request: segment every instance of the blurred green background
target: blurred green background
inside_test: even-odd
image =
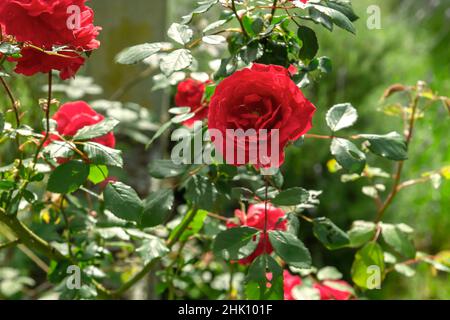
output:
[[[360,20],[356,22],[357,37],[338,29],[331,33],[316,27],[321,48],[319,55],[326,55],[333,60],[333,72],[307,89],[305,94],[320,110],[315,118],[313,133],[326,133],[324,116],[329,107],[337,103],[350,102],[359,110],[360,118],[353,131],[369,133],[387,133],[402,128],[401,120],[389,117],[378,111],[380,98],[385,88],[394,83],[413,85],[419,80],[427,81],[432,89],[441,95],[450,95],[450,23],[450,0],[358,0],[352,2]],[[92,56],[83,72],[104,89],[102,94],[93,96],[87,95],[85,100],[106,99],[137,103],[154,114],[150,121],[159,121],[161,108],[170,104],[168,95],[151,91],[152,81],[149,76],[124,94],[116,91],[142,71],[142,66],[120,66],[114,64],[114,57],[121,49],[135,44],[163,40],[168,25],[191,10],[195,1],[191,0],[111,0],[107,1],[95,0],[90,3],[96,13],[96,24],[103,26],[101,48]],[[310,189],[324,190],[316,214],[329,217],[346,230],[354,220],[370,220],[374,218],[375,210],[371,199],[361,194],[362,182],[349,183],[343,186],[339,175],[329,173],[326,164],[330,158],[328,141],[308,140],[302,148],[289,150],[287,162],[283,168],[286,178],[286,187],[297,185]],[[416,230],[416,246],[421,252],[434,253],[450,249],[450,184],[444,181],[440,189],[434,189],[430,183],[409,188],[400,193],[386,215],[386,222],[406,222]],[[405,165],[404,179],[418,178],[424,172],[450,165],[450,152],[447,139],[450,132],[448,111],[436,104],[418,123],[410,150],[411,158]],[[396,274],[390,274],[379,291],[368,292],[368,297],[376,299],[450,299],[450,276],[446,274],[433,275],[428,267],[418,265],[416,277],[406,278]],[[147,164],[155,155],[146,154],[141,143],[124,135],[118,147],[126,151],[126,171],[117,173],[142,193],[148,192]],[[40,116],[37,100],[45,95],[41,88],[45,83],[45,76],[38,76],[31,80],[16,76],[11,82],[27,112],[25,123],[40,125]],[[350,250],[328,252],[309,234],[303,236],[313,254],[315,265],[335,265],[344,273],[347,280],[354,253]],[[381,7],[381,29],[369,30],[366,25],[369,15],[366,10],[371,4]],[[12,265],[26,275],[32,274],[32,266],[25,257],[13,259]],[[14,159],[13,146],[1,145],[0,150],[1,166],[5,165]],[[393,163],[378,161],[376,165],[391,173]],[[4,109],[7,102],[2,92],[0,96],[0,106]],[[70,100],[63,92],[57,95],[62,102]]]

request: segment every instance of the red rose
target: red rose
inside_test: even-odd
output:
[[[319,283],[314,284],[314,288],[318,289],[320,293],[321,300],[349,300],[352,295],[353,288],[346,282],[341,280],[328,280],[319,284]]]
[[[235,210],[235,215],[239,220],[238,224],[230,221],[227,224],[227,228],[230,228],[242,226],[249,226],[260,230],[264,230],[266,203],[259,203],[261,204],[250,205],[247,214],[240,210]],[[267,203],[267,230],[280,230],[285,231],[287,228],[287,221],[285,218],[285,213],[282,209],[274,207],[271,203]],[[252,262],[260,255],[264,253],[270,254],[273,250],[273,249],[265,234],[262,233],[258,244],[254,252],[249,256],[243,259],[239,260],[239,264],[248,264]]]
[[[101,28],[93,26],[93,21],[94,15],[93,10],[85,5],[86,0],[2,0],[0,4],[0,24],[4,24],[5,33],[14,37],[19,42],[29,42],[36,46],[50,50],[55,46],[67,46],[79,50],[90,51],[99,47],[99,43],[96,38]]]
[[[16,61],[17,65],[14,71],[19,74],[22,74],[27,76],[31,76],[37,73],[48,73],[52,70],[56,70],[60,71],[60,78],[63,80],[73,77],[84,63],[85,59],[73,51],[59,51],[57,55],[52,55],[30,47],[24,47],[21,51],[22,58],[13,59],[9,59],[9,61]]]
[[[192,126],[195,121],[201,121],[208,116],[208,109],[207,105],[203,104],[202,101],[205,90],[205,83],[189,78],[179,83],[177,88],[177,92],[175,98],[175,102],[176,106],[181,107],[191,107],[191,112],[195,112],[195,116],[192,118],[182,123],[187,126]]]
[[[86,102],[80,101],[68,103],[61,106],[59,110],[51,118],[57,122],[57,130],[60,135],[70,137],[75,135],[79,129],[84,128],[82,127],[93,125],[104,120],[104,116],[93,110]],[[115,138],[112,132],[111,132],[103,136],[91,140],[92,141],[111,148],[115,148]],[[45,144],[46,146],[54,140],[59,140],[58,136],[51,136]]]
[[[302,281],[301,277],[296,275],[292,275],[289,271],[285,270],[284,271],[283,275],[284,281],[283,279],[284,293],[284,300],[295,300],[295,299],[292,294],[293,289],[297,286],[301,285]]]
[[[255,64],[251,67],[236,72],[218,85],[210,103],[209,112],[209,131],[218,153],[223,155],[226,162],[233,165],[252,164],[258,167],[279,167],[284,161],[284,149],[287,143],[296,140],[309,131],[312,126],[312,118],[316,108],[306,99],[301,91],[291,79],[288,69],[280,66]],[[238,129],[247,134],[243,137],[236,134]],[[215,139],[218,131],[224,139]],[[260,151],[267,150],[265,155]]]

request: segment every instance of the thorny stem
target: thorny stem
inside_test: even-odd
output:
[[[231,3],[231,9],[236,17],[241,27],[243,35],[248,38],[249,36],[246,30],[245,29],[242,19],[239,15],[237,9],[236,10],[235,0],[232,0]]]
[[[401,176],[404,165],[404,161],[400,161],[397,166],[397,170],[396,170],[394,183],[392,187],[391,191],[386,200],[378,212],[375,220],[377,224],[382,220],[385,213],[388,208],[392,203],[395,197],[401,188],[399,188],[400,184]],[[407,133],[406,134],[406,144],[408,147],[411,141],[414,129],[416,117],[417,108],[418,108],[419,97],[417,95],[412,102],[412,110]]]
[[[11,102],[12,107],[15,115],[16,122],[16,126],[19,127],[20,125],[20,114],[18,108],[18,103],[13,94],[11,90],[6,82],[3,78],[4,77],[0,77],[0,81],[2,84]]]
[[[35,153],[33,162],[34,164],[34,168],[36,167],[39,155],[45,143],[49,137],[50,133],[50,114],[52,95],[52,74],[50,71],[48,74],[48,93],[47,102],[44,108],[46,125],[44,138],[41,141]]]
[[[15,246],[19,244],[21,242],[17,239],[6,243],[0,244],[0,250],[7,249]]]
[[[72,239],[71,228],[69,218],[66,212],[64,207],[65,195],[62,195],[61,198],[60,206],[60,210],[62,214],[65,221],[66,226],[67,230],[67,246],[69,255],[73,260],[74,258],[74,257],[71,244]]]
[[[271,24],[273,20],[275,13],[277,9],[277,6],[278,0],[274,0],[273,3],[273,5],[271,9],[271,15],[269,20],[269,24]]]

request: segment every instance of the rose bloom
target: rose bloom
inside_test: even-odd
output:
[[[22,74],[26,76],[31,76],[37,73],[48,73],[54,70],[58,70],[60,73],[60,78],[63,80],[69,79],[75,75],[84,63],[85,59],[75,52],[71,51],[59,51],[57,55],[52,55],[42,51],[29,47],[24,47],[21,51],[22,57],[15,59],[8,59],[12,62],[18,62],[14,71],[19,74]]]
[[[349,300],[352,295],[352,288],[347,282],[340,280],[327,280],[320,283],[314,283],[313,288],[317,290],[320,295],[320,300]],[[289,271],[285,270],[283,275],[284,279],[284,300],[296,300],[293,295],[293,291],[295,287],[302,284],[302,280],[300,276],[291,274]]]
[[[283,275],[284,298],[284,300],[295,300],[295,299],[292,294],[293,289],[297,286],[301,285],[302,281],[301,277],[296,275],[292,275],[288,270],[284,270]]]
[[[100,43],[96,39],[101,29],[93,25],[94,14],[92,9],[85,5],[86,0],[1,0],[0,5],[0,24],[4,25],[5,33],[14,37],[19,42],[28,42],[34,45],[45,49],[50,50],[55,46],[67,46],[79,50],[90,51],[98,48]],[[79,9],[80,17],[78,22],[76,18],[77,10],[69,11],[70,7]]]
[[[314,284],[314,288],[318,289],[320,293],[321,300],[349,300],[352,295],[352,288],[347,282],[340,280],[326,280],[325,282],[319,283]]]
[[[177,91],[175,98],[175,102],[176,106],[181,107],[190,107],[192,112],[196,113],[194,117],[182,123],[186,126],[191,127],[195,121],[201,121],[208,117],[208,109],[207,105],[202,103],[202,101],[206,85],[210,82],[204,83],[194,79],[188,78],[178,84]]]
[[[266,203],[259,203],[261,204],[250,205],[247,214],[239,209],[235,210],[235,215],[238,220],[237,224],[230,220],[227,224],[227,228],[231,228],[243,226],[253,227],[260,230],[264,230],[265,218],[265,213]],[[267,230],[278,230],[285,231],[287,228],[287,221],[283,210],[275,207],[271,204],[267,202]],[[260,255],[265,253],[270,254],[273,250],[272,246],[264,233],[261,233],[258,245],[253,253],[249,256],[238,261],[239,263],[244,265],[249,264],[255,260]]]
[[[53,115],[52,119],[56,121],[57,125],[57,131],[61,136],[68,137],[72,137],[77,133],[79,129],[96,124],[104,120],[104,116],[98,113],[89,106],[86,102],[80,101],[68,103],[61,106],[57,112]],[[115,138],[112,132],[111,132],[103,136],[93,139],[90,141],[98,143],[111,148],[115,148]],[[55,140],[61,140],[57,135],[51,135],[44,145],[46,146]]]
[[[255,64],[251,67],[236,72],[218,85],[210,103],[208,121],[209,131],[217,152],[222,155],[227,163],[233,165],[252,164],[258,167],[279,167],[284,161],[284,148],[289,142],[297,140],[312,128],[312,118],[316,108],[306,98],[290,77],[288,69],[280,66]],[[246,133],[244,137],[238,135],[236,130]],[[218,131],[223,139],[215,138]],[[261,150],[266,150],[266,155],[262,154]]]

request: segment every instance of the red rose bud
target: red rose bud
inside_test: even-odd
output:
[[[239,209],[235,210],[235,215],[238,220],[237,224],[230,220],[227,224],[227,228],[246,226],[252,227],[260,230],[264,230],[266,203],[259,203],[261,204],[250,205],[247,214]],[[287,228],[287,221],[285,218],[285,213],[282,209],[274,207],[271,203],[267,203],[267,230],[278,230],[285,231]],[[273,250],[269,240],[265,234],[261,234],[259,242],[254,252],[249,256],[238,261],[241,264],[249,264],[255,260],[260,255],[265,253],[270,254]]]
[[[177,92],[175,98],[175,102],[176,106],[181,107],[191,107],[191,112],[195,113],[194,117],[187,120],[182,123],[186,126],[191,127],[195,121],[201,121],[208,117],[208,109],[207,105],[203,104],[202,100],[205,90],[206,84],[210,83],[209,81],[205,83],[189,78],[179,83],[177,88]]]
[[[85,102],[81,101],[66,103],[53,115],[52,119],[57,122],[57,131],[61,136],[70,137],[74,136],[77,133],[79,129],[96,124],[104,120],[104,116],[98,113],[94,110]],[[93,139],[90,141],[98,143],[111,148],[115,148],[115,138],[112,132],[111,132],[103,136]],[[57,136],[53,135],[45,142],[45,146],[56,140],[60,140]]]
[[[284,148],[291,141],[295,141],[308,132],[312,127],[312,118],[316,109],[312,103],[306,99],[302,92],[292,80],[288,69],[280,66],[255,64],[251,67],[236,72],[218,85],[210,103],[208,121],[209,131],[217,152],[223,156],[226,163],[237,166],[247,164],[251,164],[262,168],[279,167],[284,161]],[[221,140],[216,137],[226,137]]]

